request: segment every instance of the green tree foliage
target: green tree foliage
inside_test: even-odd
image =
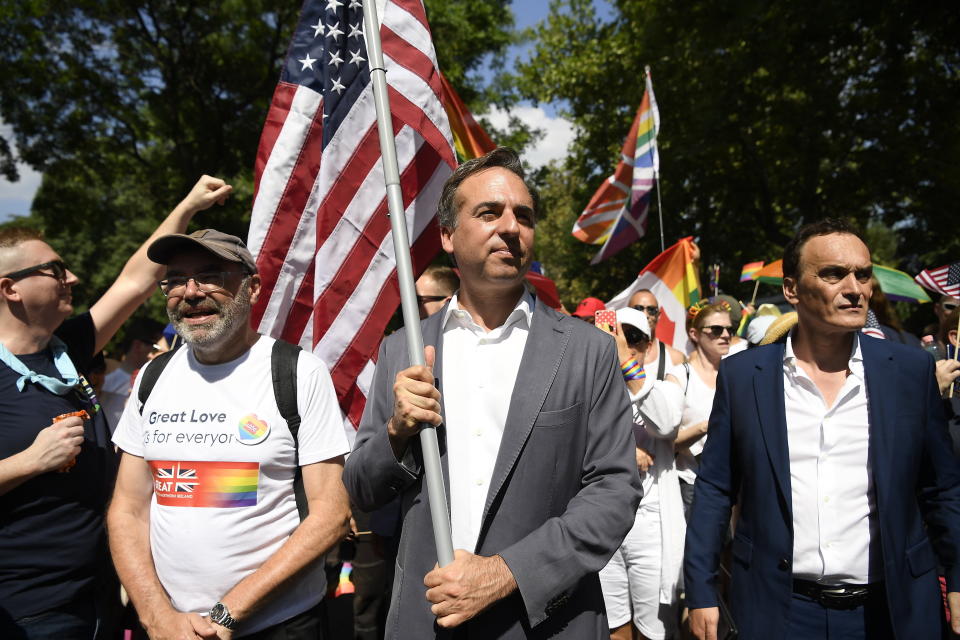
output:
[[[220,0],[213,2],[90,0],[0,0],[0,119],[12,127],[13,140],[0,139],[0,174],[13,180],[13,141],[19,158],[45,174],[28,219],[13,222],[40,228],[85,282],[74,295],[80,309],[94,300],[111,284],[126,259],[203,173],[220,176],[235,186],[229,204],[200,214],[195,223],[246,236],[253,189],[252,170],[260,133],[287,46],[300,9],[300,2],[268,2],[261,0]],[[511,36],[512,17],[508,0],[484,0],[468,3],[428,0],[427,7],[439,58],[455,86],[467,96],[479,95],[466,75],[488,54],[501,55]],[[143,313],[163,318],[159,293]]]
[[[518,71],[517,85],[523,96],[546,102],[562,100],[579,133],[570,157],[559,171],[560,194],[546,182],[548,213],[562,220],[543,230],[566,234],[594,190],[612,170],[644,89],[643,66],[650,64],[662,118],[660,141],[665,233],[668,245],[686,234],[699,237],[704,263],[721,262],[721,286],[745,298],[753,287],[736,283],[745,262],[775,259],[797,225],[829,215],[852,218],[865,227],[868,221],[897,230],[895,265],[914,271],[960,255],[955,207],[959,188],[960,121],[956,107],[960,94],[958,29],[960,16],[951,2],[917,3],[899,0],[876,3],[716,0],[687,3],[664,0],[615,0],[616,15],[608,23],[598,18],[590,0],[554,0],[548,19],[536,29],[534,54]],[[595,249],[570,238],[542,238],[548,270],[562,282],[597,281],[592,293],[607,296],[621,289],[659,250],[655,205],[646,239],[597,267],[586,266]],[[585,287],[575,286],[564,292],[573,300]]]

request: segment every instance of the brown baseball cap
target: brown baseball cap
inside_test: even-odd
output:
[[[213,229],[204,229],[188,234],[172,234],[163,236],[154,241],[148,248],[148,257],[155,262],[161,264],[168,264],[173,256],[184,250],[194,248],[201,248],[222,259],[244,265],[252,273],[257,273],[257,268],[255,260],[243,241],[239,238]]]

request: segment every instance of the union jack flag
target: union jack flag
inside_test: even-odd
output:
[[[196,469],[192,468],[182,468],[179,463],[171,467],[165,467],[157,468],[156,473],[156,479],[172,480],[175,484],[174,491],[180,493],[192,493],[199,482]]]
[[[927,289],[956,298],[960,298],[960,261],[959,261],[934,269],[924,270],[915,277],[916,282]]]
[[[262,283],[261,297],[252,315],[259,332],[297,343],[313,352],[328,364],[351,441],[363,410],[377,350],[384,330],[399,301],[394,252],[390,230],[368,58],[363,31],[363,10],[361,0],[326,0],[305,2],[261,136],[255,167],[255,192],[248,244],[256,256]],[[388,0],[382,15],[381,33],[405,210],[415,272],[419,273],[439,250],[439,232],[433,213],[443,183],[457,165],[448,120],[440,100],[441,88],[434,47],[421,0]]]

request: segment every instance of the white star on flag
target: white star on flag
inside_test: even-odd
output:
[[[298,59],[298,62],[302,63],[302,67],[301,71],[305,70],[308,68],[312,70],[313,68],[313,63],[317,60],[310,57],[309,52],[306,57],[306,58],[302,59]]]
[[[314,37],[318,37],[324,30],[325,26],[322,21],[318,19],[318,23],[310,27],[314,29]]]
[[[338,69],[343,60],[339,55],[338,51],[329,51],[330,59],[327,65],[333,65]]]
[[[350,4],[348,8],[350,9],[361,8],[361,4],[360,0],[351,0]]]
[[[363,34],[362,29],[360,23],[356,25],[350,24],[350,32],[348,38],[356,37],[358,38],[363,38]]]
[[[342,93],[345,88],[344,84],[341,84],[339,78],[333,78],[333,84],[331,87],[331,91],[337,91],[338,95]]]
[[[351,58],[348,63],[355,64],[360,67],[365,58],[360,55],[360,50],[354,52],[350,52]]]
[[[326,11],[336,12],[336,9],[344,4],[338,0],[327,0],[327,4]]]
[[[328,27],[327,37],[333,37],[336,42],[340,36],[345,33],[338,28],[339,23],[335,23]]]

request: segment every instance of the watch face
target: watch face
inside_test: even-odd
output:
[[[218,602],[218,603],[214,605],[210,612],[210,616],[214,621],[218,621],[224,616],[225,612],[225,608],[223,604]]]

